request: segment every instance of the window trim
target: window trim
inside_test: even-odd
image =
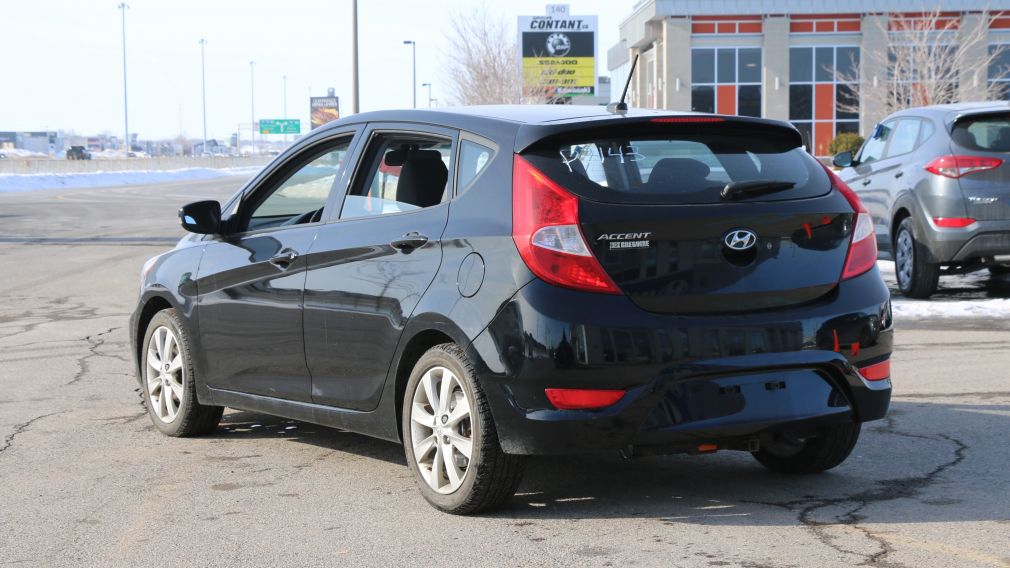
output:
[[[328,215],[324,212],[324,224],[339,223],[392,217],[415,213],[448,205],[455,196],[457,165],[456,155],[458,151],[460,131],[455,129],[415,123],[382,122],[384,123],[368,123],[360,136],[361,142],[356,145],[352,159],[354,163],[346,177],[339,204]],[[452,161],[447,181],[450,185],[448,193],[448,199],[435,206],[400,212],[360,217],[340,218],[349,191],[359,182],[363,167],[368,168],[363,163],[363,159],[371,148],[376,138],[385,134],[404,135],[415,135],[447,139],[451,143],[450,154]]]

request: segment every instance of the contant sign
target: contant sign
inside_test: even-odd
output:
[[[545,96],[549,97],[594,96],[596,91],[596,42],[597,16],[569,16],[566,10],[549,10],[550,16],[520,16],[518,22],[523,92],[525,97]]]

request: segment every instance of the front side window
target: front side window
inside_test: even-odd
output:
[[[894,126],[894,122],[886,122],[878,125],[873,134],[865,143],[860,153],[859,162],[864,164],[871,163],[878,160],[882,157],[886,145]]]
[[[452,141],[447,139],[415,135],[381,134],[373,139],[365,156],[364,167],[350,193],[346,197],[340,215],[341,219],[397,213],[415,210],[440,204],[447,199],[450,186],[448,174],[451,164]]]
[[[320,220],[326,202],[333,187],[350,144],[351,139],[347,138],[313,152],[303,165],[294,167],[288,175],[270,191],[257,193],[249,203],[245,230],[255,230],[314,222]]]

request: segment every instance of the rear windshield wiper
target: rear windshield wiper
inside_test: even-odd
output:
[[[787,190],[793,188],[796,184],[795,182],[770,180],[748,180],[746,181],[731,182],[724,186],[720,193],[721,198],[725,200],[735,200],[766,195]]]

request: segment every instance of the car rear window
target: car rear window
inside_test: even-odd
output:
[[[951,135],[954,142],[961,146],[972,150],[998,152],[1010,152],[1010,113],[991,114],[968,116],[960,119],[954,126]]]
[[[822,195],[830,190],[830,182],[822,167],[798,146],[799,136],[783,128],[733,128],[692,125],[690,129],[678,124],[674,127],[655,128],[626,135],[611,130],[569,141],[541,143],[525,154],[534,165],[560,184],[583,197],[597,201],[619,203],[706,204],[722,202],[720,194],[726,185],[735,182],[786,182],[795,184],[791,189],[750,198],[746,201],[772,201],[807,198]]]

